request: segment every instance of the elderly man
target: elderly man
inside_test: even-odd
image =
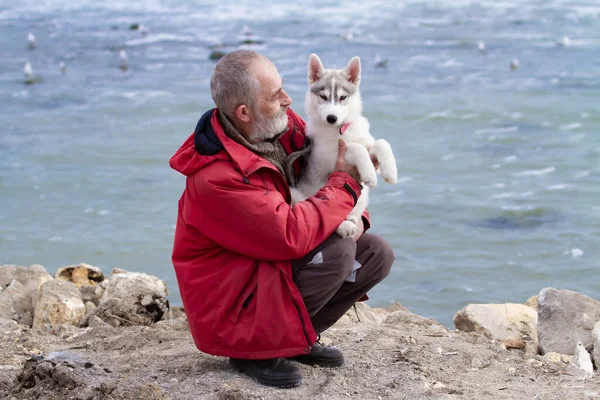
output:
[[[301,372],[291,360],[305,364],[335,367],[343,364],[344,359],[340,349],[318,345],[317,336],[332,325],[373,287],[388,275],[395,256],[388,244],[378,236],[362,232],[369,227],[368,214],[363,219],[360,232],[353,238],[342,239],[333,232],[354,206],[361,191],[356,168],[344,160],[345,147],[341,141],[335,170],[324,187],[313,197],[291,207],[289,187],[298,179],[307,147],[305,143],[304,121],[289,108],[291,100],[282,86],[282,80],[274,64],[258,52],[239,50],[228,54],[218,62],[211,78],[211,93],[216,106],[201,117],[194,132],[170,160],[170,166],[187,177],[185,190],[180,198],[172,259],[191,332],[198,349],[209,354],[228,357],[231,365],[263,384],[278,387],[292,387],[302,384]]]

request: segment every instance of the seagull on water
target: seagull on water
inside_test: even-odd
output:
[[[27,36],[28,48],[30,49],[34,49],[36,46],[36,39],[35,35],[31,32],[29,32]]]
[[[486,53],[487,51],[486,47],[484,43],[485,42],[479,41],[478,44],[478,48],[481,53]]]
[[[28,82],[28,83],[33,81],[33,70],[31,65],[29,61],[26,61],[25,66],[24,64],[23,72],[25,76],[26,82]]]
[[[123,70],[127,70],[128,68],[128,56],[125,50],[123,49],[122,49],[119,51],[120,67]]]
[[[375,66],[381,68],[386,68],[388,63],[388,61],[387,59],[383,59],[379,54],[376,54],[374,61]]]

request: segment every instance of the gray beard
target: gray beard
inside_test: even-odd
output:
[[[274,118],[270,119],[266,118],[261,112],[256,113],[257,116],[257,120],[252,130],[249,135],[249,141],[254,144],[266,141],[275,138],[286,130],[288,121],[287,113],[283,110]]]

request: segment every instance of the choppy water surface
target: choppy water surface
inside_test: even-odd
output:
[[[83,2],[25,0],[0,7],[0,263],[43,264],[52,272],[67,263],[86,262],[110,271],[112,266],[154,274],[168,281],[173,303],[181,303],[170,259],[177,204],[185,179],[168,168],[168,159],[192,130],[201,114],[212,105],[207,85],[214,63],[208,59],[212,44],[222,42],[228,51],[239,46],[245,24],[265,43],[252,46],[276,62],[298,112],[303,115],[307,55],[315,51],[327,66],[342,68],[351,57],[359,54],[363,63],[362,94],[373,135],[390,140],[399,161],[399,185],[381,185],[372,192],[371,210],[374,231],[387,237],[398,257],[390,277],[371,292],[371,305],[383,306],[397,300],[413,311],[451,325],[452,314],[470,302],[520,302],[547,286],[568,288],[600,298],[600,282],[596,278],[600,256],[600,138],[600,4],[594,1],[453,1],[349,2],[235,2],[158,0]],[[42,83],[24,85],[22,69],[27,59]],[[129,53],[129,71],[120,71],[118,53],[122,47]],[[31,30],[37,37],[37,49],[28,51],[25,37]],[[147,35],[128,29],[133,22],[149,28]],[[376,55],[388,59],[387,69],[374,66]],[[521,68],[510,71],[509,64],[517,58]],[[67,73],[60,73],[59,60],[66,60]],[[478,50],[478,41],[485,43],[486,53]]]

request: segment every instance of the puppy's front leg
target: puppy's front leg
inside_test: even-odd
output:
[[[387,183],[393,184],[397,183],[397,176],[398,172],[395,158],[390,145],[385,139],[377,139],[371,148],[371,152],[375,157],[379,163],[379,166],[382,176]]]
[[[371,160],[368,150],[363,145],[356,143],[347,143],[347,149],[345,157],[347,162],[356,166],[360,175],[362,182],[369,187],[376,187],[377,183],[377,178],[376,171]]]
[[[358,229],[358,223],[362,215],[368,204],[369,198],[369,188],[364,188],[355,206],[351,211],[344,221],[340,224],[336,230],[337,234],[344,238],[353,236],[357,233]]]

